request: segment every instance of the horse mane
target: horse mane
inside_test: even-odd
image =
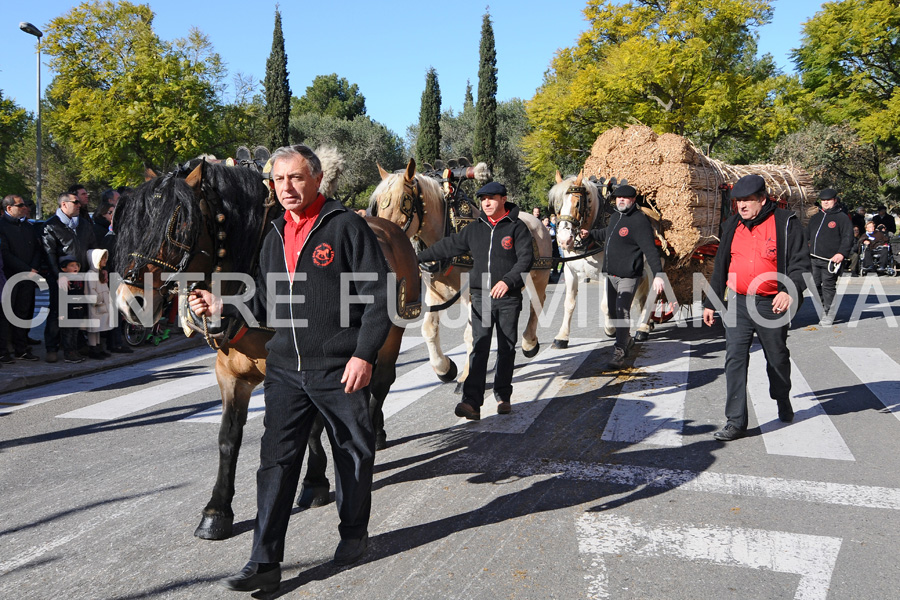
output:
[[[133,261],[132,253],[155,258],[166,244],[170,222],[177,208],[179,214],[171,236],[180,244],[190,245],[196,238],[203,220],[199,205],[190,186],[183,179],[172,174],[151,179],[135,189],[131,195],[120,200],[114,220],[114,230],[116,234],[116,251],[115,264],[120,275]],[[242,167],[229,167],[221,164],[207,163],[204,167],[204,188],[218,198],[225,220],[222,226],[226,235],[226,257],[232,261],[232,271],[248,272],[255,256],[258,233],[261,229],[264,206],[268,193],[258,173]]]
[[[431,200],[439,203],[443,203],[443,193],[439,182],[433,178],[416,172],[415,177],[419,183],[422,193],[424,202]],[[398,180],[402,179],[405,171],[401,170],[390,175],[379,183],[372,193],[369,200],[367,213],[372,214],[372,210],[381,194],[392,187]]]

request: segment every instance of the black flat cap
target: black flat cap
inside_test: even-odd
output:
[[[742,177],[735,183],[731,191],[730,199],[745,198],[765,190],[765,180],[760,175],[750,174]]]
[[[836,198],[838,194],[837,191],[831,188],[824,188],[819,194],[819,200],[831,200]]]
[[[476,192],[476,197],[491,195],[507,196],[507,190],[505,186],[495,181],[493,181],[486,184]]]
[[[627,185],[622,185],[617,187],[616,187],[613,193],[613,197],[632,198],[636,197],[637,193],[634,187]]]

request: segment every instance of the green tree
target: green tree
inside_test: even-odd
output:
[[[291,107],[291,92],[288,79],[287,58],[282,30],[281,14],[276,5],[272,46],[266,65],[266,73],[264,83],[266,102],[265,106],[270,135],[268,142],[268,148],[274,149],[288,144],[289,136],[289,123]]]
[[[292,103],[292,116],[297,116],[308,113],[317,113],[343,119],[352,119],[357,116],[366,114],[365,98],[360,92],[357,84],[351,84],[344,78],[333,73],[329,75],[320,75],[315,78],[302,97],[294,99]]]
[[[339,181],[338,195],[344,202],[353,206],[366,207],[371,190],[380,180],[376,163],[389,170],[401,167],[406,163],[402,140],[383,125],[362,114],[352,119],[343,119],[328,115],[310,112],[291,117],[291,138],[294,143],[304,143],[314,148],[329,145],[337,148],[344,156],[345,166]]]
[[[10,162],[10,152],[21,139],[25,133],[29,119],[25,110],[10,99],[4,98],[2,89],[0,91],[0,197],[10,193],[17,193],[22,194],[26,193],[26,181],[35,179],[35,170],[28,179],[15,175]]]
[[[107,181],[114,185],[138,183],[146,167],[167,170],[185,158],[215,149],[221,140],[220,127],[224,119],[219,99],[225,74],[224,65],[200,30],[192,29],[188,38],[170,43],[162,40],[152,31],[153,14],[148,5],[104,1],[82,4],[51,21],[45,36],[44,48],[57,75],[47,91],[52,109],[47,116],[52,131],[66,139],[83,167],[83,177]]]
[[[474,98],[472,92],[472,86],[470,80],[467,80],[466,89],[464,99],[463,109],[464,111],[470,108],[474,108]]]
[[[432,163],[440,157],[441,143],[440,118],[441,96],[437,74],[434,68],[430,68],[426,75],[426,85],[422,94],[419,118],[418,131],[415,147],[415,157],[418,164]]]
[[[474,139],[474,152],[476,161],[484,161],[492,168],[498,160],[497,135],[498,120],[497,113],[497,79],[496,54],[493,30],[489,12],[483,16],[480,46],[479,76]]]
[[[762,149],[775,138],[798,127],[804,94],[795,78],[779,74],[768,54],[757,60],[757,29],[772,18],[771,3],[767,0],[705,0],[697,3],[680,0],[634,0],[621,4],[608,0],[589,0],[585,13],[590,28],[582,34],[576,46],[559,51],[535,96],[526,104],[532,131],[524,141],[530,167],[546,174],[560,167],[575,172],[582,165],[598,135],[610,127],[639,122],[653,127],[657,132],[672,132],[689,137],[699,147],[714,154],[720,144],[733,139]]]

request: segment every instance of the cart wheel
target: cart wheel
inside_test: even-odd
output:
[[[147,333],[146,328],[141,325],[134,325],[127,322],[124,322],[122,326],[122,335],[126,342],[131,346],[139,346],[145,341]]]

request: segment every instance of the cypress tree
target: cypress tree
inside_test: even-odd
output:
[[[419,129],[416,144],[415,157],[418,164],[433,163],[440,157],[440,121],[441,97],[437,74],[433,67],[427,72],[425,89],[422,94],[419,121]]]
[[[289,144],[289,125],[291,92],[288,79],[287,60],[284,44],[280,11],[276,5],[272,46],[271,51],[266,63],[266,73],[264,83],[266,103],[265,112],[269,137],[268,142],[270,151]]]
[[[467,82],[465,94],[463,107],[463,111],[467,110],[474,107],[474,98],[472,92],[472,86],[469,80],[467,78]]]
[[[496,94],[497,86],[496,54],[493,30],[489,13],[484,13],[481,36],[478,90],[476,109],[476,119],[473,144],[473,158],[477,161],[485,161],[492,169],[497,163],[498,150],[497,145],[497,133],[498,123]]]

